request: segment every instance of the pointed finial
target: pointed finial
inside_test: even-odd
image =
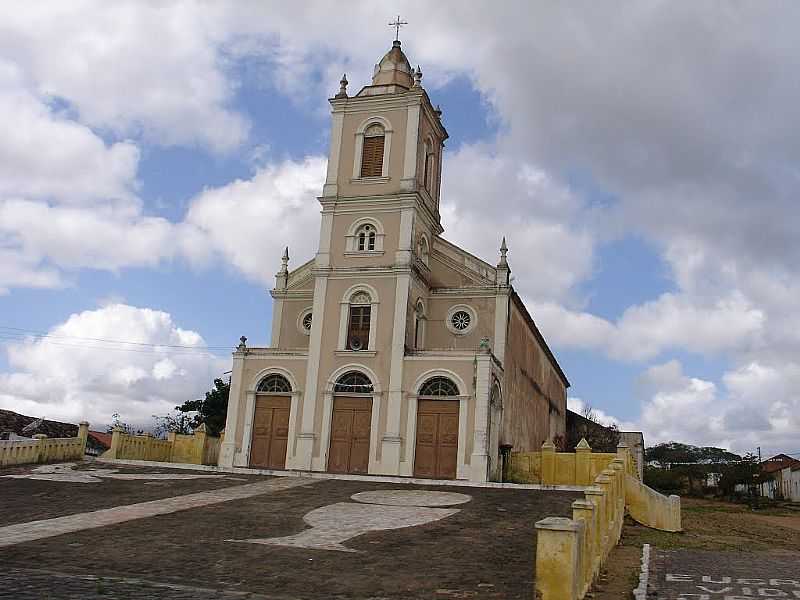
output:
[[[437,104],[434,111],[437,116],[437,117],[441,118],[443,112],[440,106],[440,105]]]
[[[281,259],[281,267],[278,275],[284,275],[288,273],[288,265],[289,259],[288,246],[286,246]]]
[[[505,236],[503,236],[502,241],[500,248],[501,260],[500,259],[501,264],[506,264],[507,262],[507,256],[508,249]]]
[[[339,91],[334,98],[344,98],[348,97],[347,90],[348,81],[344,73],[340,83],[340,87]]]
[[[414,82],[412,87],[421,87],[421,83],[423,76],[422,71],[419,64],[416,69],[413,73]]]

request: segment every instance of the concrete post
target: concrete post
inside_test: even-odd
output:
[[[107,455],[110,458],[115,459],[120,458],[119,455],[121,448],[122,441],[122,437],[124,434],[124,430],[118,426],[113,428],[112,433],[112,437],[111,448],[103,456]]]
[[[625,472],[631,472],[631,466],[632,458],[629,447],[621,440],[617,447],[617,458],[624,461],[625,468]]]
[[[595,508],[594,512],[596,527],[595,535],[593,537],[594,548],[592,554],[592,563],[593,577],[599,573],[603,548],[605,547],[606,543],[608,521],[606,517],[606,499],[604,490],[596,486],[590,486],[584,493],[586,498],[594,504]]]
[[[556,450],[554,444],[548,440],[543,443],[541,451],[541,455],[542,485],[555,485],[555,470]]]
[[[584,522],[560,517],[549,517],[539,521],[535,525],[537,533],[536,570],[536,595],[542,600],[577,600],[579,596],[581,565],[581,539],[585,531]]]
[[[81,442],[82,451],[81,452],[81,459],[85,455],[89,429],[89,422],[85,421],[81,421],[79,424],[78,434],[78,438]]]
[[[47,461],[47,449],[46,445],[48,435],[39,433],[41,434],[34,434],[32,437],[37,440],[37,457],[35,462],[39,463],[43,463]]]
[[[207,429],[205,423],[202,423],[198,428],[194,430],[194,449],[195,451],[192,457],[193,462],[196,458],[197,462],[192,464],[204,464],[204,460],[206,453],[207,443]]]
[[[595,548],[595,539],[597,535],[597,517],[595,513],[595,507],[592,501],[584,499],[572,502],[573,516],[573,520],[576,521],[582,520],[585,525],[585,533],[581,550],[582,557],[581,564],[581,585],[579,591],[581,598],[585,595],[591,584],[593,577],[593,559]]]
[[[601,556],[601,562],[605,562],[604,561],[615,541],[612,542],[611,533],[613,529],[615,500],[613,482],[608,475],[602,474],[595,479],[595,484],[603,490],[605,500],[604,507],[603,542],[603,546]]]
[[[591,475],[591,454],[592,450],[585,438],[582,438],[575,449],[576,473],[576,485],[586,486],[592,484]]]

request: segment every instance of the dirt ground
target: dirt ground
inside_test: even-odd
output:
[[[787,509],[765,509],[755,512],[745,505],[702,499],[682,498],[682,518],[684,531],[680,533],[661,532],[642,526],[627,518],[620,544],[612,553],[606,572],[597,585],[594,600],[630,600],[632,590],[638,582],[642,546],[646,543],[661,550],[701,550],[749,553],[754,552],[763,552],[782,555],[800,552],[800,512]]]

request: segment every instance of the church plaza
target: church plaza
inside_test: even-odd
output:
[[[338,598],[531,598],[534,578],[535,522],[545,516],[567,515],[577,494],[460,486],[426,486],[350,480],[259,476],[87,462],[72,466],[30,466],[0,469],[0,557],[0,597],[27,598]]]

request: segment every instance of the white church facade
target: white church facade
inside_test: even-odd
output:
[[[273,299],[271,343],[267,348],[247,347],[245,339],[234,354],[226,427],[219,465],[484,481],[500,478],[500,444],[511,444],[514,451],[538,450],[544,441],[564,432],[568,381],[511,283],[504,239],[496,265],[484,261],[444,239],[439,210],[443,148],[448,135],[421,82],[422,72],[412,69],[397,40],[375,68],[372,84],[349,97],[344,78],[339,93],[331,99],[332,119],[327,177],[319,201],[322,209],[318,251],[312,260],[290,271],[286,252],[271,295]]]

